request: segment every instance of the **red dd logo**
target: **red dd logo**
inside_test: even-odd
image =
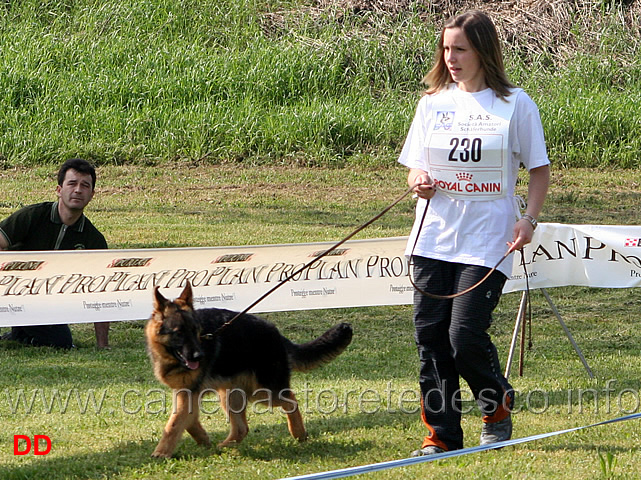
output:
[[[34,435],[33,440],[33,455],[45,455],[50,453],[52,444],[50,438],[45,435]],[[30,438],[25,435],[14,435],[14,455],[26,455],[31,451],[32,443]],[[45,450],[40,450],[40,443],[41,439],[45,444]],[[21,449],[21,444],[24,445],[25,449]]]

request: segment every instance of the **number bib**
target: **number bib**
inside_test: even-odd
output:
[[[450,89],[433,97],[433,117],[432,127],[428,133],[427,148],[427,160],[430,172],[438,191],[456,199],[481,201],[494,200],[507,195],[509,172],[508,140],[510,121],[515,109],[516,90],[505,100],[498,98],[492,91],[492,101],[488,102],[490,108],[482,105],[470,94],[457,95]]]

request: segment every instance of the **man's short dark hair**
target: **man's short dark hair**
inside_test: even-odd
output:
[[[92,181],[92,186],[95,190],[96,180],[96,172],[94,166],[85,160],[78,158],[68,159],[60,168],[57,177],[58,181],[58,185],[62,186],[67,172],[70,169],[76,170],[78,172],[83,174],[87,174],[91,175]]]

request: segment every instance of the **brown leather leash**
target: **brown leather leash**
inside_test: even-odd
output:
[[[415,284],[412,273],[408,276],[411,284],[421,294],[430,298],[442,300],[454,299],[467,293],[477,288],[494,273],[502,262],[512,253],[511,249],[508,249],[498,262],[493,266],[483,278],[473,285],[459,292],[446,295],[433,294],[422,289]],[[413,256],[424,222],[429,205],[429,201],[428,199],[425,207],[411,252],[409,262],[410,270],[413,265]]]
[[[529,282],[529,276],[527,270],[523,249],[520,250],[526,285],[526,292],[525,300],[527,308],[527,321],[524,317],[523,322],[521,336],[520,350],[519,373],[521,377],[523,374],[524,359],[525,347],[526,323],[527,323],[528,337],[528,350],[531,350],[533,346],[532,327],[532,317],[531,298]]]
[[[531,350],[533,345],[532,332],[532,319],[531,298],[528,273],[523,248],[519,248],[521,255],[526,284],[525,297],[527,308],[527,320],[523,319],[521,335],[520,353],[519,372],[522,377],[523,370],[525,346],[526,328],[529,330],[528,339],[528,349]],[[500,264],[513,252],[509,248],[498,262],[494,265],[482,279],[475,284],[457,293],[446,295],[433,294],[422,289],[415,284],[412,273],[410,271],[409,279],[414,288],[423,295],[434,299],[443,300],[453,299],[469,292],[480,286],[491,275],[495,272]],[[414,244],[411,253],[409,263],[411,269],[413,264],[413,255],[426,215],[429,205],[429,200],[427,200],[427,204],[423,213]]]
[[[234,317],[224,323],[217,330],[212,333],[201,335],[202,339],[210,340],[237,319],[245,314],[277,289],[319,260],[327,255],[336,249],[384,215],[411,193],[415,187],[420,184],[414,184],[401,195],[379,213],[360,226],[351,233],[345,237],[292,273],[261,296],[241,312],[237,313]]]
[[[224,323],[212,333],[202,334],[201,338],[205,340],[211,340],[232,323],[240,317],[244,315],[273,292],[316,262],[330,253],[339,247],[380,218],[410,194],[421,183],[417,183],[410,187],[401,195],[380,212],[348,235],[296,270],[265,293],[242,311],[237,313],[234,317]],[[451,299],[465,294],[481,285],[498,267],[509,255],[512,251],[508,249],[504,255],[488,273],[478,282],[474,285],[460,292],[448,295],[438,295],[427,292],[421,289],[414,283],[411,273],[408,276],[413,287],[422,294],[432,298],[441,299]],[[429,199],[419,226],[418,233],[422,228],[429,204]],[[416,246],[419,235],[417,234],[412,250],[412,254]],[[412,266],[412,255],[410,255],[409,265]]]

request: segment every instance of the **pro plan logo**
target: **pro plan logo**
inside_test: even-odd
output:
[[[245,262],[250,260],[254,254],[252,253],[236,253],[232,254],[225,254],[220,256],[215,259],[212,263],[226,263]]]
[[[453,125],[455,112],[451,111],[437,111],[436,122],[434,126],[434,131],[442,129],[447,131],[451,129]]]
[[[347,249],[334,249],[330,252],[325,254],[328,250],[322,251],[316,251],[311,254],[311,257],[319,257],[324,254],[326,255],[324,256],[343,256],[347,254],[347,253],[350,249],[345,248]]]
[[[111,264],[108,265],[108,268],[118,268],[141,267],[145,267],[149,265],[154,258],[148,257],[150,258],[122,258],[113,260]]]
[[[27,435],[14,435],[14,456],[29,454],[33,446],[33,455],[47,455],[51,450],[52,444],[50,438],[46,435],[34,435],[33,440]]]
[[[46,262],[42,261],[13,261],[0,264],[0,271],[32,271],[37,270]]]
[[[641,238],[627,238],[625,242],[625,247],[641,247]]]

